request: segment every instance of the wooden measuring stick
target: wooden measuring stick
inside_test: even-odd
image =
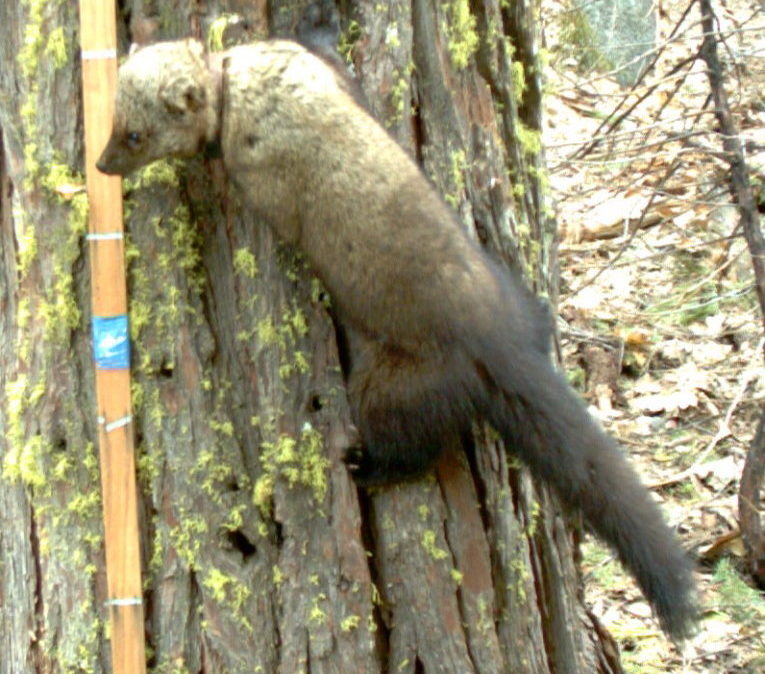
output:
[[[79,0],[80,12],[87,190],[89,201],[89,232],[96,392],[99,423],[99,447],[102,485],[106,564],[113,674],[145,674],[144,619],[140,570],[140,557],[132,418],[131,411],[127,318],[127,301],[124,256],[121,183],[119,178],[102,174],[95,168],[95,163],[110,134],[117,74],[115,4],[101,0]]]

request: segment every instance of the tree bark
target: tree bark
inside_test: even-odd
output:
[[[557,672],[620,671],[608,645],[583,607],[570,527],[555,501],[511,462],[492,432],[479,427],[468,453],[455,440],[431,477],[369,493],[357,491],[339,458],[353,433],[325,294],[295,250],[288,249],[238,204],[219,165],[199,159],[186,163],[160,162],[125,182],[134,413],[139,463],[148,663],[154,672]],[[75,3],[24,2],[0,4],[0,113],[2,165],[0,207],[0,413],[2,476],[0,483],[0,674],[109,671],[94,396],[89,330],[89,281],[86,261],[78,27]],[[539,77],[531,6],[521,2],[362,2],[343,18],[361,27],[352,54],[357,73],[377,117],[419,161],[469,230],[506,261],[523,270],[537,289],[555,298],[554,230],[539,181],[544,163],[539,144]],[[222,12],[238,14],[223,39],[255,40],[267,25],[273,34],[291,34],[302,9],[291,3],[125,1],[118,4],[122,38],[203,37]]]

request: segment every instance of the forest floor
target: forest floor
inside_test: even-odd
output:
[[[625,670],[643,674],[685,672],[722,674],[765,671],[765,601],[746,572],[737,508],[740,475],[765,399],[762,322],[755,294],[752,266],[728,189],[729,169],[722,156],[703,61],[692,58],[700,44],[699,8],[695,3],[679,24],[691,0],[673,0],[661,3],[655,64],[633,89],[620,87],[611,73],[587,68],[588,50],[574,45],[577,27],[560,0],[542,2],[548,60],[545,147],[561,234],[561,333],[567,370],[598,416],[622,442],[689,550],[698,559],[697,572],[703,615],[698,634],[680,651],[661,634],[636,586],[605,548],[589,542],[584,546],[587,602],[619,643]],[[730,102],[739,126],[761,211],[765,208],[765,12],[757,0],[713,2],[727,42],[720,49]]]

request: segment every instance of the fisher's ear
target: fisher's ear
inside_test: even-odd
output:
[[[177,115],[188,113],[194,113],[202,109],[206,102],[206,93],[203,86],[190,77],[174,75],[160,85],[159,92],[159,98],[170,113]]]

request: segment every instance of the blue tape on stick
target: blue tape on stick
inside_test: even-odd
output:
[[[97,367],[101,369],[128,369],[130,365],[130,354],[128,324],[128,316],[124,314],[110,317],[100,317],[94,316],[92,320],[92,327],[94,358]]]

